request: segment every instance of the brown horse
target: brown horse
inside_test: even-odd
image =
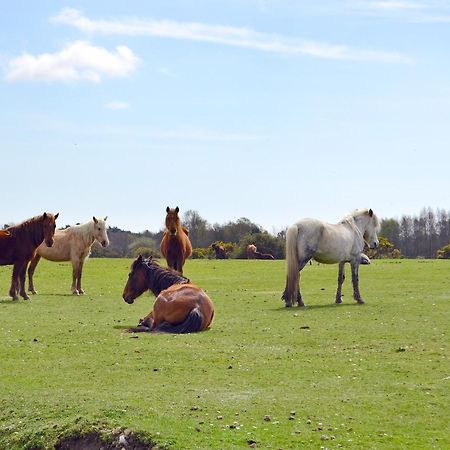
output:
[[[184,262],[192,254],[192,246],[188,236],[188,230],[184,227],[182,227],[180,219],[178,215],[179,210],[178,206],[174,209],[166,207],[166,214],[165,224],[167,229],[164,233],[160,246],[161,253],[165,258],[169,267],[181,273],[182,275]]]
[[[150,290],[157,296],[153,309],[145,318],[141,319],[137,328],[130,328],[128,332],[153,332],[186,333],[202,331],[208,328],[214,318],[214,306],[211,300],[203,290],[189,282],[191,281],[173,270],[161,267],[151,257],[146,259],[139,255],[133,263],[123,293],[123,299],[130,304],[145,291]]]
[[[211,243],[211,248],[214,250],[216,259],[226,259],[227,257],[226,251],[223,245],[217,244],[218,243],[213,243],[212,245]]]
[[[34,256],[37,248],[43,241],[50,248],[54,242],[54,234],[56,226],[55,222],[59,214],[54,215],[49,213],[45,213],[41,216],[37,216],[25,221],[19,225],[10,227],[0,233],[0,265],[13,265],[12,281],[9,293],[13,300],[18,300],[18,293],[26,300],[30,300],[25,290],[25,277],[27,265]]]

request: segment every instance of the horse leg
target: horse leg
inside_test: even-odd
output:
[[[24,300],[29,300],[30,298],[26,292],[25,287],[25,281],[27,266],[28,261],[25,261],[21,267],[18,275],[20,296],[21,295],[22,296]]]
[[[80,295],[84,295],[85,293],[81,286],[81,282],[83,266],[83,261],[81,261],[79,265],[78,275],[77,282],[77,288],[78,292]]]
[[[75,262],[72,262],[73,267],[72,276],[73,281],[72,282],[72,286],[71,288],[72,294],[77,295],[79,295],[78,288],[77,290],[77,285],[79,269],[79,263]]]
[[[355,262],[352,262],[351,265],[352,278],[353,288],[353,296],[356,301],[360,304],[364,304],[364,302],[362,298],[361,297],[359,290],[359,277],[358,273],[359,265],[359,261]]]
[[[340,262],[339,265],[338,279],[338,283],[335,302],[338,304],[342,303],[342,285],[345,279],[345,262]]]
[[[11,288],[10,286],[9,294],[12,298],[12,299],[16,301],[20,298],[18,296],[19,282],[18,277],[20,269],[19,264],[15,263],[13,269],[11,283]]]
[[[299,307],[304,307],[305,305],[302,299],[300,288],[300,272],[305,266],[312,257],[309,257],[299,262],[299,270],[296,275],[295,284],[295,289],[293,293],[292,298],[288,298],[287,291],[287,282],[286,287],[283,294],[281,298],[285,301],[287,307],[292,307],[296,300]]]
[[[37,294],[37,292],[34,287],[33,278],[34,273],[35,269],[41,258],[41,256],[36,254],[34,258],[31,261],[28,270],[28,279],[29,283],[28,290],[33,294]]]

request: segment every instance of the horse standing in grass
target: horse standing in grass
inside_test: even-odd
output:
[[[54,244],[51,248],[41,245],[38,247],[35,255],[31,261],[28,271],[29,285],[29,291],[33,294],[37,294],[33,282],[33,275],[37,265],[42,257],[47,260],[59,262],[68,261],[72,262],[73,272],[73,278],[71,290],[74,295],[83,295],[84,291],[81,286],[82,271],[84,262],[89,256],[91,247],[96,239],[103,247],[109,246],[106,224],[107,217],[100,219],[93,217],[93,220],[84,224],[72,226],[65,229],[56,231],[54,237]]]
[[[26,269],[29,262],[33,257],[39,245],[43,242],[48,248],[53,245],[56,226],[55,222],[59,214],[54,215],[46,212],[41,216],[37,216],[25,221],[19,225],[10,227],[0,232],[0,265],[14,265],[13,269],[11,285],[9,293],[13,300],[18,300],[18,293],[26,300],[30,300],[25,290],[25,283]]]
[[[189,282],[190,280],[182,276],[176,271],[159,266],[151,257],[146,259],[139,255],[133,263],[123,293],[123,299],[131,305],[137,297],[150,289],[157,298],[152,311],[144,318],[140,320],[138,327],[129,329],[128,332],[153,332],[186,333],[202,331],[208,328],[214,318],[214,306],[211,300],[203,290]]]
[[[192,246],[188,235],[189,233],[187,229],[181,225],[180,217],[178,216],[179,210],[178,206],[174,209],[166,207],[166,214],[165,224],[167,229],[164,233],[160,246],[161,253],[165,258],[169,267],[177,271],[182,275],[184,262],[192,254]]]
[[[345,277],[344,270],[345,263],[349,262],[351,266],[354,299],[360,304],[364,303],[359,291],[359,278],[358,271],[363,259],[367,264],[368,257],[363,258],[362,253],[365,243],[371,248],[377,247],[379,243],[377,233],[381,227],[378,219],[371,209],[360,209],[343,218],[338,224],[330,224],[314,219],[303,219],[288,228],[286,236],[286,253],[287,271],[286,286],[282,298],[285,302],[287,307],[293,306],[296,301],[299,306],[304,306],[300,290],[300,272],[303,268],[312,258],[321,263],[330,264],[339,263],[338,285],[336,295],[336,303],[342,303],[341,289]]]

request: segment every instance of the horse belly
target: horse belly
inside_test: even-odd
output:
[[[37,252],[38,255],[48,260],[57,262],[61,262],[70,260],[70,248],[63,239],[57,238],[55,234],[54,243],[52,247],[47,247],[44,242],[38,247]]]

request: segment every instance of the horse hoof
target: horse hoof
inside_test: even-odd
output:
[[[33,295],[37,295],[39,293],[35,290],[30,290],[29,292]]]
[[[359,305],[365,304],[364,300],[360,299],[358,299],[357,302],[357,304],[361,304]]]
[[[72,294],[76,296],[80,295],[79,294],[79,292],[77,291],[72,291]]]
[[[80,295],[84,295],[85,294],[84,290],[79,290],[78,293]]]
[[[27,295],[23,295],[25,296],[22,296],[24,300],[30,300],[30,297]]]
[[[342,299],[336,299],[335,303],[338,304],[342,304]]]

